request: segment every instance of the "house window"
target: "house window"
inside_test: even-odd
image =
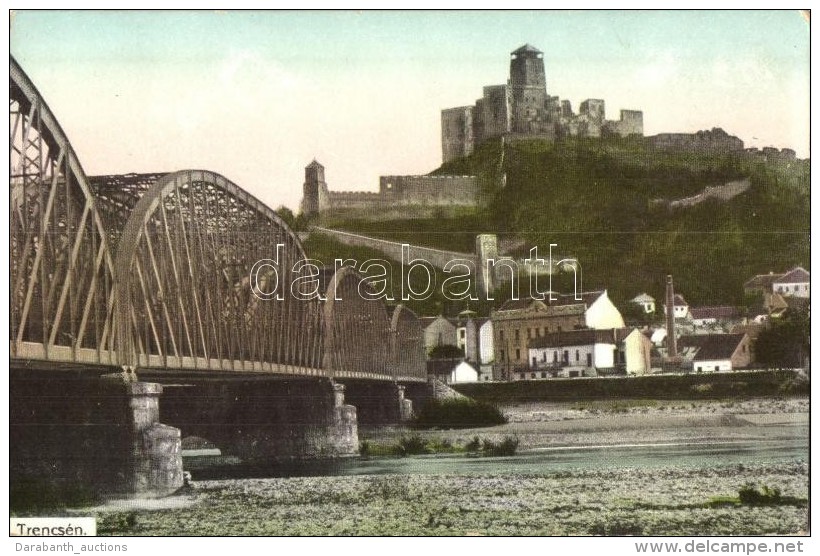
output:
[[[520,339],[520,335],[519,334],[520,330],[519,329],[515,329],[514,334],[515,340],[519,340]]]
[[[569,355],[568,350],[564,350],[563,353],[563,361],[564,363],[568,363]]]
[[[531,373],[530,377],[533,379],[537,378],[536,377],[536,373]]]
[[[556,363],[558,362],[558,352],[556,351],[554,352],[553,353],[553,362]]]
[[[542,361],[545,362],[546,362],[547,358],[547,353],[545,352],[543,352],[542,357]]]
[[[531,339],[532,328],[528,328],[527,331],[527,339]]]
[[[535,367],[537,366],[537,358],[538,357],[534,356],[532,358],[532,366]]]
[[[587,361],[587,365],[588,367],[592,367],[592,355],[591,353],[587,353],[586,357]]]
[[[499,340],[503,342],[504,340],[504,330],[500,330],[499,333]]]
[[[541,372],[541,378],[546,378],[547,375],[546,372]]]
[[[576,350],[575,355],[576,356],[575,359],[577,363],[580,359],[579,350]]]
[[[520,356],[520,349],[516,349],[516,360],[519,361],[521,357]]]

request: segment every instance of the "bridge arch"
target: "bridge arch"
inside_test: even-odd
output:
[[[320,331],[319,302],[300,300],[291,295],[291,283],[305,272],[293,273],[294,264],[306,257],[298,238],[274,211],[220,174],[204,170],[185,170],[162,176],[140,196],[119,235],[115,262],[117,348],[123,360],[135,366],[153,368],[232,370],[310,374],[318,374]],[[268,260],[261,275],[268,288],[276,287],[277,299],[263,300],[253,294],[251,269],[260,260]]]
[[[15,60],[10,58],[10,350],[11,358],[109,364],[117,362],[113,347],[113,259],[86,175],[66,135],[36,88]]]
[[[424,340],[424,331],[420,320],[416,314],[402,303],[394,308],[390,321],[391,343],[391,361],[395,374],[399,377],[408,377],[420,379],[426,379],[426,354]]]
[[[336,271],[329,280],[326,288],[323,312],[323,357],[322,366],[332,378],[362,378],[395,379],[390,363],[390,324],[386,305],[382,299],[367,299],[360,294],[360,284],[364,277],[350,266],[343,266]]]

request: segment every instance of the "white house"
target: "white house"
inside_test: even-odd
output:
[[[711,372],[730,371],[748,366],[751,362],[751,342],[747,333],[732,333],[730,334],[716,334],[682,335],[677,342],[679,352],[685,361],[691,362],[694,372]]]
[[[606,290],[596,292],[581,294],[587,306],[585,314],[586,326],[593,329],[604,329],[621,328],[625,326],[623,318],[620,312],[609,298]]]
[[[679,294],[675,294],[674,297],[673,309],[674,319],[683,319],[689,317],[689,307],[683,296]],[[667,309],[666,303],[664,306],[664,313],[666,313]]]
[[[515,373],[512,380],[521,380],[547,378],[555,376],[595,376],[599,374],[644,374],[649,372],[651,367],[650,361],[651,341],[636,328],[615,328],[606,330],[593,330],[589,329],[555,332],[533,339],[528,343],[529,369],[522,369]]]
[[[788,272],[784,275],[774,280],[772,286],[773,292],[784,296],[788,296],[810,298],[810,275],[808,271],[798,266]]]
[[[630,301],[632,303],[640,306],[646,314],[651,314],[655,312],[656,307],[655,303],[655,299],[646,293],[641,293]]]
[[[461,360],[455,367],[450,374],[449,379],[449,383],[454,383],[477,382],[479,379],[479,374],[476,368],[471,364]]]

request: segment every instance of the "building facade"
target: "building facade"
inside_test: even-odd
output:
[[[495,380],[511,380],[516,372],[526,371],[529,367],[530,359],[528,352],[530,341],[553,332],[560,332],[584,329],[608,329],[624,327],[624,321],[619,311],[608,297],[606,291],[582,293],[577,300],[574,295],[556,295],[554,300],[525,299],[508,301],[491,314],[494,335],[493,346],[495,352],[493,370]]]

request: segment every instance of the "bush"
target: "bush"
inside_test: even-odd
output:
[[[414,420],[412,426],[419,428],[467,428],[499,425],[507,422],[506,417],[493,405],[468,399],[458,398],[460,399],[432,400],[426,403]]]
[[[482,446],[481,441],[478,436],[474,436],[472,440],[465,445],[465,449],[467,452],[476,453],[480,451]]]
[[[486,439],[484,440],[482,452],[484,456],[496,457],[509,456],[515,455],[519,442],[518,437],[506,436],[499,444]]]
[[[767,485],[762,485],[761,491],[757,489],[756,485],[751,483],[747,483],[738,490],[738,497],[741,503],[751,505],[757,505],[776,504],[781,501],[781,491],[777,488],[771,488]]]
[[[416,455],[429,453],[426,440],[424,440],[421,436],[416,434],[409,437],[402,436],[399,441],[397,448],[398,455]]]

